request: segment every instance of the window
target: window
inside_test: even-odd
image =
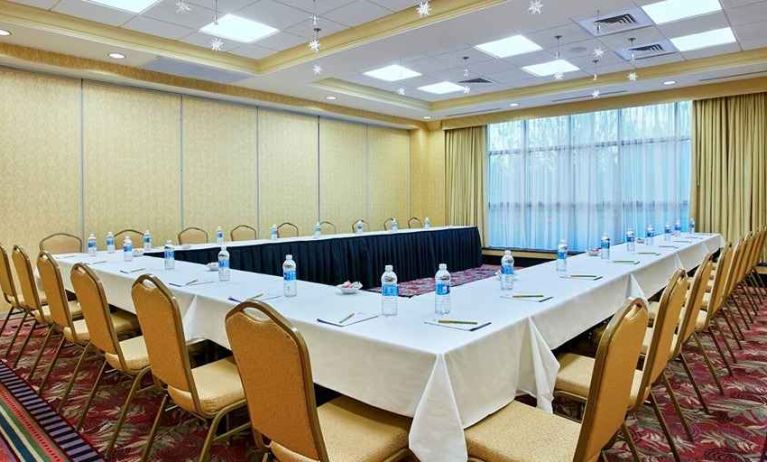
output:
[[[649,224],[659,231],[680,219],[686,225],[689,209],[691,166],[690,129],[691,106],[689,102],[683,102],[488,125],[488,179],[489,241],[490,246],[536,249],[554,249],[562,238],[566,239],[571,250],[583,250],[598,246],[602,234],[606,232],[614,242],[623,242],[626,228],[633,227],[641,237]]]

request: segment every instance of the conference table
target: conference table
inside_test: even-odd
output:
[[[284,238],[226,242],[227,249],[230,254],[230,268],[265,274],[282,275],[282,265],[287,254],[291,254],[296,262],[298,279],[325,284],[336,285],[348,280],[361,282],[367,288],[379,286],[385,264],[392,264],[400,282],[434,276],[439,263],[446,263],[452,272],[481,266],[482,262],[482,247],[479,232],[476,227],[460,226],[448,226],[392,231],[383,231]],[[176,250],[174,257],[178,260],[204,264],[216,261],[220,246],[214,243],[188,245]],[[162,257],[162,251],[147,254]]]
[[[512,294],[544,294],[543,300],[514,298],[500,288],[499,280],[491,278],[452,288],[452,319],[491,323],[473,332],[435,324],[434,293],[399,300],[399,314],[391,317],[378,317],[342,328],[319,321],[339,321],[351,313],[379,314],[381,295],[362,291],[354,295],[342,295],[336,287],[299,280],[297,297],[283,298],[281,277],[233,269],[230,282],[218,282],[218,275],[201,264],[178,261],[174,270],[164,270],[163,259],[147,256],[137,257],[131,262],[123,262],[122,255],[100,252],[94,257],[80,254],[56,256],[68,290],[72,289],[68,273],[76,262],[89,263],[103,283],[109,303],[130,312],[135,312],[130,293],[132,283],[141,273],[152,273],[165,282],[178,301],[187,339],[206,339],[228,349],[224,317],[239,301],[261,293],[263,299],[291,321],[304,337],[309,349],[315,383],[379,408],[413,418],[408,446],[422,462],[464,462],[468,458],[463,430],[508,404],[519,394],[527,393],[537,397],[539,407],[550,411],[558,365],[552,350],[613,315],[629,297],[649,297],[662,289],[675,269],[693,270],[707,254],[723,246],[722,237],[715,234],[679,235],[667,241],[658,238],[654,246],[638,244],[636,252],[628,252],[624,244],[613,247],[610,261],[584,254],[568,258],[568,273],[556,272],[554,261],[519,270]],[[566,277],[576,273],[599,275],[594,281]],[[204,284],[184,285],[194,279]]]

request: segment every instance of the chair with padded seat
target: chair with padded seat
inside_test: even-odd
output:
[[[63,233],[54,233],[42,239],[39,243],[39,250],[49,252],[52,254],[79,253],[83,251],[83,243],[81,238],[75,235],[61,232]]]
[[[358,219],[351,225],[351,229],[353,233],[356,233],[358,224],[362,224],[362,229],[363,231],[367,231],[369,230],[369,226],[367,222],[363,219]]]
[[[600,340],[589,381],[587,400],[583,420],[579,423],[515,401],[465,431],[470,461],[503,462],[573,461],[577,462],[596,461],[600,458],[601,452],[619,431],[629,435],[625,425],[626,403],[629,399],[636,362],[639,358],[641,343],[648,319],[647,308],[639,298],[626,303],[612,318]]]
[[[21,319],[3,355],[7,357],[13,346],[17,338],[21,328],[24,324],[29,316],[29,312],[21,307],[20,302],[20,296],[17,291],[11,268],[11,264],[6,250],[0,242],[0,288],[4,301],[8,304],[9,308],[0,328],[0,336],[4,333],[8,323],[12,317],[21,315]]]
[[[292,223],[288,222],[284,222],[277,226],[278,237],[296,237],[300,236],[300,232],[298,226]]]
[[[130,238],[134,248],[138,248],[142,247],[143,239],[143,233],[135,229],[128,228],[119,231],[114,235],[114,239],[115,245],[118,249],[121,248],[125,237],[129,237]]]
[[[408,228],[423,228],[423,225],[421,220],[417,217],[414,216],[408,219]]]
[[[244,388],[254,436],[258,447],[265,449],[280,462],[318,462],[341,461],[370,462],[392,462],[411,456],[408,447],[409,419],[364,404],[347,397],[338,398],[318,407],[315,398],[309,353],[301,333],[287,320],[268,305],[258,301],[249,301],[240,304],[227,314],[225,323],[228,338]],[[268,445],[263,441],[261,435],[271,440]]]
[[[230,231],[230,237],[232,241],[241,241],[254,240],[258,239],[258,233],[257,229],[248,225],[243,224],[237,226]]]
[[[329,221],[325,220],[319,222],[322,232],[322,234],[337,234],[337,226],[333,223]],[[328,231],[330,232],[326,232],[326,228]]]
[[[229,357],[196,367],[191,367],[179,309],[176,299],[159,279],[151,275],[142,275],[132,285],[132,297],[146,345],[152,375],[156,382],[165,391],[142,455],[142,460],[148,460],[156,433],[163,416],[166,412],[166,405],[169,398],[180,408],[196,417],[209,423],[209,429],[199,456],[200,461],[207,461],[212,443],[224,440],[251,427],[249,422],[228,430],[220,435],[216,435],[221,420],[232,412],[245,407],[245,395],[233,358]]]
[[[209,236],[207,232],[203,229],[196,227],[191,226],[186,228],[178,233],[177,237],[179,245],[194,244],[205,244],[209,242]]]

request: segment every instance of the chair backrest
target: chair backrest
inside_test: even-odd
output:
[[[123,370],[127,369],[125,362],[112,321],[108,304],[103,286],[99,278],[88,266],[78,263],[72,269],[70,274],[71,282],[81,308],[88,330],[91,344],[101,351],[110,354],[118,356]]]
[[[257,229],[247,225],[239,225],[230,231],[230,237],[232,241],[239,241],[254,240],[258,239],[258,233]]]
[[[337,227],[334,223],[325,220],[320,222],[320,225],[323,231],[323,234],[337,234]],[[327,228],[332,232],[328,233],[325,233],[324,229]]]
[[[680,313],[684,305],[688,284],[685,270],[679,269],[673,273],[667,286],[662,293],[657,314],[655,318],[652,338],[646,353],[643,369],[641,385],[635,406],[640,408],[648,396],[651,388],[659,378],[671,357],[673,337],[678,325]]]
[[[15,245],[12,254],[12,258],[19,283],[23,300],[23,303],[20,302],[21,308],[30,312],[37,311],[40,313],[41,319],[43,319],[43,312],[38,290],[36,284],[35,277],[28,254],[20,245]]]
[[[190,394],[196,411],[201,412],[199,398],[191,372],[191,367],[185,340],[179,307],[175,298],[164,284],[153,275],[142,275],[133,283],[132,296],[138,319],[145,341],[152,373],[159,381],[176,389]]]
[[[619,430],[624,421],[627,410],[626,404],[629,398],[633,381],[634,372],[641,350],[642,343],[649,316],[644,302],[639,298],[627,302],[611,320],[601,338],[598,348],[588,398],[575,455],[573,461],[590,461],[598,459],[601,450]]]
[[[393,224],[396,220],[395,216],[390,218],[386,219],[383,224],[383,230],[386,231],[390,230],[391,229]]]
[[[368,223],[363,219],[357,219],[351,226],[351,228],[352,232],[356,232],[358,223],[362,223],[363,231],[368,231],[369,229]]]
[[[204,244],[209,242],[208,232],[198,227],[188,227],[183,230],[177,235],[179,245],[180,244]]]
[[[707,308],[707,319],[706,326],[708,326],[711,320],[717,313],[723,304],[725,296],[727,283],[730,277],[729,274],[732,270],[733,262],[733,254],[734,252],[732,244],[728,243],[722,250],[718,260],[716,274],[715,274],[709,302]]]
[[[298,226],[292,223],[288,222],[283,222],[277,227],[278,237],[296,237],[300,235],[300,232]]]
[[[50,252],[51,254],[72,253],[78,253],[83,251],[83,245],[80,237],[66,233],[55,233],[43,238],[39,243],[39,250]]]
[[[57,325],[61,327],[68,327],[72,328],[72,317],[70,312],[68,300],[65,291],[63,281],[58,264],[50,253],[46,251],[42,251],[38,256],[37,261],[37,268],[50,311],[52,320]]]
[[[328,458],[318,418],[309,356],[307,348],[302,336],[287,320],[265,303],[255,301],[241,303],[227,315],[225,323],[230,344],[242,381],[253,429],[260,434],[313,461],[327,462]]]
[[[418,217],[412,216],[414,217],[409,218],[408,223],[408,227],[411,228],[422,228],[423,226],[422,222],[421,221]]]
[[[739,281],[738,280],[740,268],[742,264],[742,258],[745,247],[745,238],[741,239],[735,244],[732,255],[732,261],[729,269],[725,286],[725,291],[723,295],[723,301],[727,300]]]
[[[0,243],[0,288],[2,291],[3,297],[6,302],[13,307],[18,306],[18,298],[9,259],[6,249]]]
[[[698,315],[702,307],[707,285],[711,275],[713,267],[713,253],[709,253],[698,267],[695,273],[683,312],[676,343],[674,345],[674,351],[671,357],[675,357],[679,355],[683,347],[695,331]]]
[[[126,236],[130,237],[134,248],[141,248],[143,240],[143,233],[135,229],[124,229],[118,232],[114,236],[115,240],[115,244],[118,249],[122,247],[123,242]]]

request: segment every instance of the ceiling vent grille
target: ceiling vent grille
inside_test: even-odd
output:
[[[466,116],[479,114],[499,111],[505,109],[501,107],[497,107],[495,108],[487,109],[483,109],[471,111],[456,113],[444,116],[446,118],[452,118]]]
[[[569,102],[583,100],[593,99],[593,96],[589,95],[583,95],[567,97],[552,100],[553,103]],[[625,93],[627,93],[627,90],[620,90],[616,91],[606,92],[601,92],[600,97],[607,97]]]
[[[630,61],[633,55],[637,61],[668,55],[676,52],[676,50],[673,46],[670,41],[666,40],[655,42],[638,46],[625,48],[617,51],[620,56],[626,61]]]
[[[596,37],[600,37],[632,30],[650,26],[653,24],[649,17],[640,8],[632,8],[634,9],[625,10],[606,15],[602,15],[584,19],[579,21],[579,24],[591,34]]]
[[[459,81],[458,83],[465,84],[493,84],[494,82],[490,80],[483,77],[476,77],[478,78],[473,78]]]

